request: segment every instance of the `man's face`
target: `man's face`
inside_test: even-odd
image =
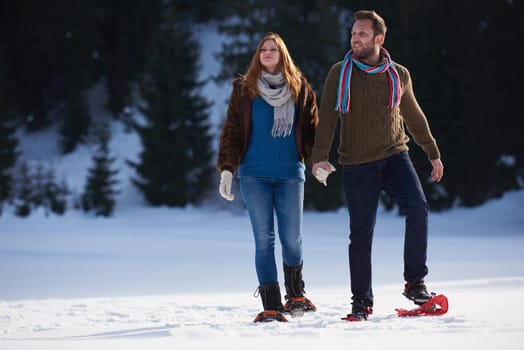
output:
[[[364,19],[358,20],[354,23],[351,33],[351,47],[354,53],[360,60],[364,60],[368,58],[374,54],[378,53],[380,48],[382,41],[380,37],[384,37],[380,35],[375,36],[372,26],[373,22],[369,19]]]

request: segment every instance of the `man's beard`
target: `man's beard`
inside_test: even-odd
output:
[[[359,52],[358,53],[354,52],[355,56],[360,60],[358,61],[364,61],[371,57],[374,53],[374,48],[372,47],[361,47]]]

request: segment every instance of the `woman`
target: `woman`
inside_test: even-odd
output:
[[[255,241],[255,263],[259,286],[257,290],[261,297],[264,310],[255,317],[255,322],[276,320],[286,321],[283,312],[299,315],[306,311],[316,311],[314,304],[304,296],[304,283],[302,279],[302,241],[301,237],[305,171],[304,161],[309,162],[316,127],[318,123],[318,111],[315,94],[306,79],[291,58],[284,42],[278,34],[269,33],[259,43],[246,74],[234,80],[228,108],[220,139],[217,168],[221,175],[219,192],[226,199],[232,201],[231,185],[233,174],[237,172],[241,192],[250,217]],[[282,249],[286,297],[286,304],[282,305],[275,258],[275,243],[274,212],[277,219],[279,237]]]

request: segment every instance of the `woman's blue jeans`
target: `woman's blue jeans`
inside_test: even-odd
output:
[[[402,152],[385,159],[365,164],[344,166],[343,173],[345,194],[350,218],[350,230],[349,257],[351,288],[354,300],[364,301],[369,306],[373,306],[373,296],[371,280],[372,269],[371,264],[371,258],[372,242],[380,193],[384,191],[399,205],[401,212],[406,215],[404,245],[404,277],[405,281],[413,282],[423,278],[429,272],[426,265],[427,251],[428,225],[428,206],[419,179],[407,152]]]
[[[283,263],[292,267],[300,265],[302,261],[302,240],[301,236],[303,216],[304,180],[299,179],[281,179],[258,177],[240,177],[240,188],[249,214],[255,241],[255,263],[258,280],[260,285],[271,283],[278,281],[275,254],[275,215],[277,221],[279,238],[281,243]]]

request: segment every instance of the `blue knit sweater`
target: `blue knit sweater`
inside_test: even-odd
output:
[[[250,176],[276,178],[281,179],[290,179],[295,178],[305,180],[305,165],[300,161],[296,147],[294,127],[288,137],[274,137],[271,135],[274,119],[274,108],[260,97],[256,97],[252,103],[252,129],[247,150],[245,157],[238,170],[238,177],[246,177]]]

